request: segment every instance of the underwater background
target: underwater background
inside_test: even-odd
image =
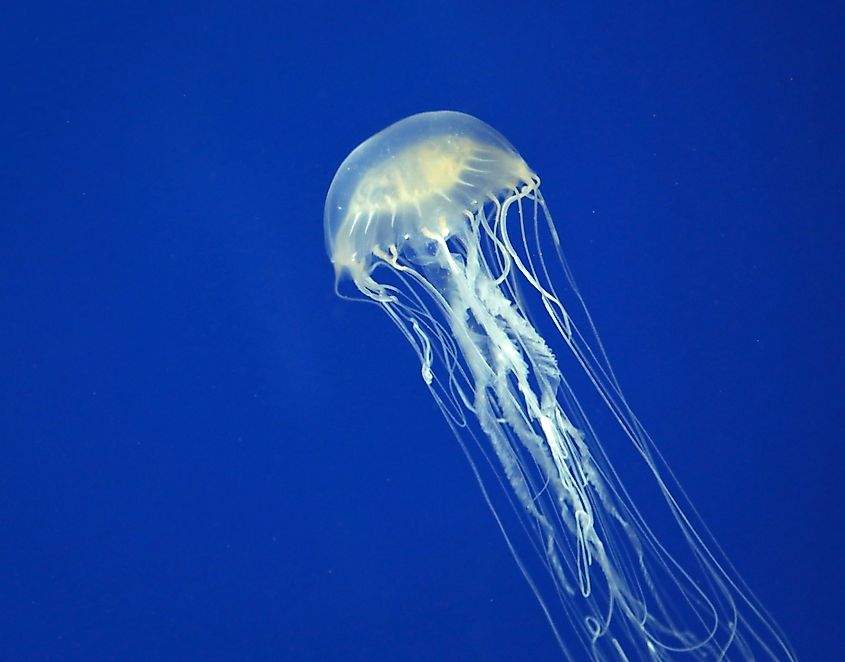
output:
[[[839,660],[843,652],[843,444],[845,175],[845,9],[841,3],[628,4],[459,2],[103,3],[11,3],[0,10],[0,224],[0,660],[555,660],[560,652],[536,602],[509,554],[457,444],[420,378],[418,360],[388,319],[375,308],[337,299],[323,237],[323,201],[337,166],[356,144],[405,115],[450,108],[475,115],[503,133],[539,174],[568,258],[631,405],[652,435],[720,544],[804,660]]]

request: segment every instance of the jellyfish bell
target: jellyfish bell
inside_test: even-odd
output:
[[[325,208],[326,244],[338,280],[350,280],[360,297],[378,304],[406,337],[419,359],[423,378],[468,459],[488,504],[566,659],[703,659],[744,658],[795,659],[781,631],[721,554],[624,397],[561,250],[559,238],[535,174],[508,141],[488,125],[466,114],[444,111],[414,115],[391,126],[362,143],[341,164],[330,187]],[[608,425],[595,425],[582,403],[575,372],[585,376],[617,436],[627,441],[673,522],[674,541],[668,542],[669,531],[656,531],[628,489],[618,460],[603,441]]]
[[[338,169],[328,193],[325,208],[325,231],[328,251],[339,277],[348,275],[358,284],[365,281],[366,275],[383,253],[408,249],[423,254],[433,235],[449,238],[471,232],[471,216],[493,195],[512,190],[521,183],[531,182],[535,177],[518,153],[499,132],[473,117],[459,112],[443,111],[415,115],[396,123],[365,141],[351,152]]]

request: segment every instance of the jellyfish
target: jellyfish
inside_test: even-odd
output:
[[[534,594],[565,659],[627,660],[796,658],[783,633],[728,561],[687,499],[660,452],[628,404],[562,250],[560,237],[541,191],[539,177],[500,133],[471,115],[442,110],[414,115],[391,125],[354,148],[337,170],[326,198],[324,220],[326,242],[340,296],[376,303],[400,330],[418,356],[421,375],[466,456],[507,545]],[[633,489],[627,473],[635,467],[639,473]],[[649,518],[656,500],[664,515]],[[646,475],[650,492],[639,485]]]

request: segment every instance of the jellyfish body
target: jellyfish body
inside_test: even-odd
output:
[[[538,600],[567,659],[649,659],[794,658],[782,634],[701,528],[652,442],[626,403],[561,251],[559,238],[540,189],[540,180],[506,139],[485,123],[462,113],[443,111],[414,115],[389,127],[358,146],[338,169],[325,202],[326,245],[339,282],[349,278],[362,298],[377,303],[400,329],[420,357],[421,373],[466,454],[509,547]],[[672,550],[654,532],[629,493],[558,358],[558,346],[587,380],[655,485],[683,545],[682,555]],[[499,486],[507,504],[504,509],[490,491]],[[557,338],[555,349],[541,332]]]

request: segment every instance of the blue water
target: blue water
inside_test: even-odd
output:
[[[0,660],[554,660],[559,650],[482,500],[464,459],[422,382],[415,356],[378,309],[336,299],[323,239],[321,206],[335,169],[355,144],[397,119],[419,111],[446,108],[469,112],[502,131],[540,175],[568,256],[628,397],[738,570],[776,617],[803,660],[837,660],[845,648],[842,608],[843,316],[845,49],[839,3],[731,3],[721,8],[544,8],[542,3],[333,3],[183,4],[82,2],[2,10],[0,142],[0,338]]]

